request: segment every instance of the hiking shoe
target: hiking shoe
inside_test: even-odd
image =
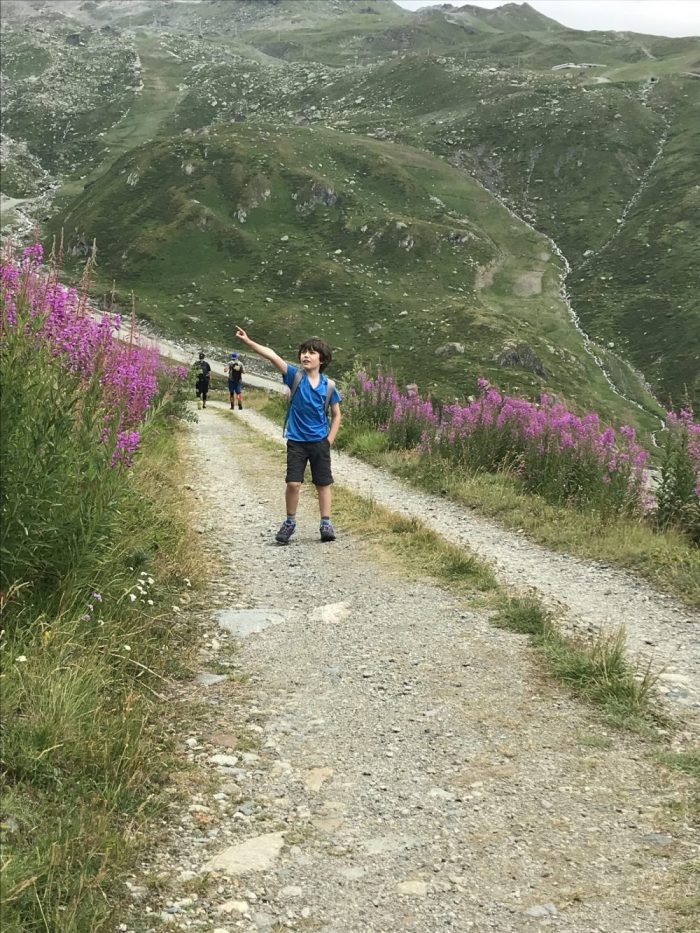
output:
[[[241,410],[243,410],[243,406],[240,402],[238,405],[238,409]]]
[[[233,410],[235,409],[234,403],[233,405],[232,402],[230,405],[230,409]]]
[[[320,525],[320,537],[322,542],[327,542],[334,541],[336,537],[335,532],[333,526],[330,522],[325,522]]]
[[[296,529],[296,523],[289,522],[285,520],[280,527],[275,537],[276,541],[281,544],[287,544],[294,533]]]

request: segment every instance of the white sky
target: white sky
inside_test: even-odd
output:
[[[530,6],[547,16],[571,28],[587,30],[606,30],[627,31],[668,36],[700,36],[700,0],[528,0]],[[492,9],[503,4],[506,0],[449,0],[454,7],[466,4]],[[402,7],[412,10],[441,3],[445,0],[394,0]]]

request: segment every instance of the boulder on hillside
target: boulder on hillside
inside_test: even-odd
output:
[[[530,347],[526,343],[521,343],[514,347],[506,347],[498,358],[498,365],[503,368],[521,368],[542,377],[546,377],[546,372],[541,361]]]
[[[443,357],[449,357],[457,355],[463,355],[465,352],[465,348],[463,344],[456,342],[450,342],[438,348],[434,351],[436,356]]]

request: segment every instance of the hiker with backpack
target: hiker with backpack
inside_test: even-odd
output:
[[[297,349],[299,366],[286,362],[274,350],[254,342],[243,329],[237,326],[236,336],[254,352],[270,362],[281,372],[283,381],[291,392],[284,433],[287,439],[286,504],[286,517],[274,539],[281,544],[287,544],[296,529],[296,512],[307,463],[310,465],[312,481],[317,490],[320,515],[320,537],[323,542],[335,541],[335,533],[331,520],[331,488],[333,481],[330,450],[339,429],[341,418],[340,405],[341,397],[333,381],[327,378],[324,371],[332,358],[331,348],[316,336],[306,340]],[[330,428],[328,421],[329,410],[331,415]]]
[[[234,399],[237,399],[238,409],[242,411],[242,378],[244,369],[237,353],[231,352],[228,366],[228,382],[231,410],[235,409]]]
[[[210,384],[211,370],[210,364],[206,361],[204,352],[200,351],[197,363],[195,365],[195,371],[197,372],[196,385],[196,393],[198,400],[201,396],[202,403],[202,407],[206,409],[206,402]]]

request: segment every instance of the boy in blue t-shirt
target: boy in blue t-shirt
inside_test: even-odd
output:
[[[330,449],[336,437],[341,421],[340,405],[341,396],[334,387],[330,400],[331,423],[329,428],[326,407],[328,380],[323,371],[332,359],[331,349],[324,341],[314,337],[303,342],[298,349],[299,367],[287,363],[272,349],[253,342],[242,328],[237,327],[235,335],[257,354],[271,362],[281,372],[285,386],[292,390],[298,369],[302,369],[302,376],[291,398],[286,431],[287,442],[286,503],[287,516],[276,535],[276,542],[287,544],[296,528],[296,511],[307,462],[311,468],[312,481],[317,490],[321,518],[320,531],[321,541],[335,541],[335,532],[330,520],[332,475]]]

